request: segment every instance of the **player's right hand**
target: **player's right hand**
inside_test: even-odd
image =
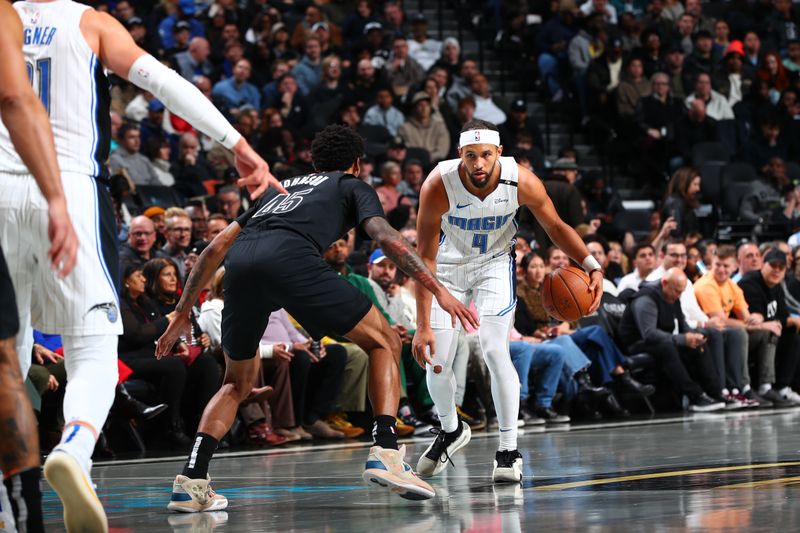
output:
[[[182,335],[188,336],[191,330],[191,322],[188,315],[177,313],[172,313],[172,318],[165,332],[161,335],[156,344],[155,356],[159,359],[170,355],[175,344]]]
[[[63,279],[70,274],[76,264],[78,248],[78,240],[67,210],[66,201],[51,201],[48,208],[48,234],[51,245],[48,254],[53,270],[57,270],[59,277]]]
[[[435,337],[431,328],[420,328],[416,330],[412,343],[412,354],[419,365],[425,370],[426,364],[433,365],[433,358],[435,354]]]
[[[464,328],[467,330],[470,326],[476,330],[479,326],[479,319],[471,310],[455,298],[449,291],[445,290],[442,294],[436,296],[437,301],[443,310],[450,314],[452,322],[452,327],[456,328],[456,322],[459,320]]]
[[[266,161],[253,150],[244,138],[242,137],[233,149],[235,157],[235,165],[240,176],[237,185],[241,187],[246,187],[252,199],[254,200],[259,197],[270,187],[275,189],[282,194],[289,194],[277,179],[270,171],[269,166]]]

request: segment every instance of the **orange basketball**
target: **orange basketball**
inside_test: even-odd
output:
[[[551,317],[557,320],[570,322],[575,321],[586,315],[594,299],[594,293],[589,289],[590,278],[583,270],[572,266],[558,268],[544,278],[542,294],[542,302],[545,309]]]

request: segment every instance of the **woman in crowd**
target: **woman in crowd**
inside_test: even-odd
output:
[[[673,231],[673,236],[682,237],[699,230],[699,226],[695,211],[699,204],[699,196],[701,188],[701,177],[695,168],[689,167],[680,167],[673,175],[668,185],[663,208],[662,220],[666,220],[673,217],[678,227]]]
[[[168,422],[166,433],[167,440],[173,445],[186,446],[191,442],[184,428],[182,413],[183,408],[193,423],[197,422],[203,409],[218,388],[221,375],[219,367],[212,357],[201,354],[193,361],[189,361],[190,355],[189,346],[184,342],[177,343],[171,356],[156,360],[154,351],[155,342],[166,329],[174,313],[163,314],[157,305],[146,293],[147,280],[140,269],[134,265],[125,265],[123,272],[123,284],[120,304],[124,330],[119,340],[119,357],[133,372],[130,379],[139,379],[149,382],[155,387],[159,401],[168,404],[166,418]],[[169,260],[155,259],[145,264],[144,268],[149,271],[157,270],[150,263]]]
[[[633,379],[623,366],[626,362],[625,358],[606,331],[599,326],[589,326],[575,330],[572,324],[565,322],[554,324],[542,305],[541,294],[542,283],[547,272],[543,258],[537,252],[531,252],[523,258],[522,266],[525,271],[523,282],[517,288],[518,303],[516,312],[515,327],[523,335],[534,337],[544,341],[569,337],[572,343],[579,348],[592,364],[581,367],[573,375],[583,390],[595,390],[589,377],[589,370],[595,383],[601,383],[604,387],[613,385],[620,391],[649,395],[654,392],[653,386],[643,385]],[[613,416],[626,416],[626,412],[619,404],[611,391],[607,390],[607,396],[602,406],[607,413]]]

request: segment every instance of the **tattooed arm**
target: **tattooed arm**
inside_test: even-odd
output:
[[[415,280],[437,298],[445,292],[447,292],[445,288],[438,280],[407,240],[396,230],[390,226],[386,219],[382,217],[367,218],[363,223],[363,229],[369,236],[379,244],[385,255],[395,263],[398,268]]]
[[[156,348],[156,356],[160,358],[170,353],[175,343],[181,335],[190,328],[190,317],[191,309],[201,292],[208,284],[241,230],[238,222],[234,222],[213,239],[207,248],[202,252],[189,276],[180,299],[175,309],[175,313],[167,329],[158,340]]]

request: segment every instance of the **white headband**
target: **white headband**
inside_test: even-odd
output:
[[[468,145],[477,144],[491,144],[500,147],[500,141],[499,132],[486,129],[478,129],[476,130],[469,130],[461,133],[459,139],[459,147],[463,148]]]

